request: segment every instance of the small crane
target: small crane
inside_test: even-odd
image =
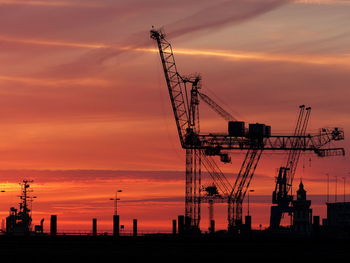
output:
[[[293,199],[291,192],[293,180],[301,153],[300,145],[297,145],[302,142],[296,140],[293,142],[294,148],[298,148],[298,150],[289,150],[286,165],[279,168],[278,177],[277,175],[275,189],[272,196],[272,203],[277,205],[271,207],[270,224],[270,228],[278,228],[284,213],[291,213],[292,211],[291,203]],[[299,106],[300,111],[298,117],[296,126],[294,132],[294,136],[305,136],[307,127],[309,120],[311,111],[311,107],[305,107],[305,105]]]

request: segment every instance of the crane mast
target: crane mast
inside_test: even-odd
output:
[[[200,76],[188,77],[184,77],[180,75],[177,69],[171,44],[167,42],[164,35],[161,31],[151,30],[151,38],[156,40],[161,60],[171,102],[178,132],[179,137],[182,148],[186,149],[186,166],[185,201],[185,225],[188,231],[196,231],[199,229],[200,215],[201,173],[201,154],[196,137],[200,130],[199,119],[199,105],[198,90],[200,87]],[[191,89],[187,88],[187,84],[191,84]]]

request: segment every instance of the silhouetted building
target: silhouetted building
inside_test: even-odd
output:
[[[57,234],[57,215],[51,215],[50,220],[50,235],[54,235],[53,236]]]
[[[327,203],[327,226],[334,227],[350,227],[350,202],[339,202],[335,203]]]
[[[138,234],[138,228],[137,219],[133,219],[133,236],[137,236]]]
[[[252,217],[250,215],[248,216],[249,215],[245,216],[245,226],[247,230],[251,230],[252,226]]]
[[[113,235],[115,236],[119,236],[120,234],[120,219],[119,215],[113,215]]]
[[[98,219],[94,218],[92,220],[92,234],[93,236],[97,236],[97,220]]]
[[[293,226],[294,231],[307,233],[311,231],[312,217],[312,209],[310,209],[311,204],[311,200],[307,200],[307,197],[302,180],[299,185],[299,188],[297,192],[297,199],[293,201],[292,200],[293,212],[293,223],[292,228]]]

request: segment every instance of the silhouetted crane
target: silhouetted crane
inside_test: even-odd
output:
[[[185,202],[185,227],[187,231],[199,231],[201,194],[202,185],[201,180],[202,165],[205,167],[218,189],[220,195],[228,201],[228,228],[234,230],[242,224],[242,204],[260,159],[263,151],[271,150],[276,151],[313,151],[319,156],[339,155],[344,154],[344,148],[324,148],[332,141],[341,140],[345,137],[343,132],[340,128],[328,129],[322,129],[316,134],[271,135],[271,127],[263,124],[249,124],[249,129],[246,131],[244,122],[237,121],[218,104],[200,91],[201,87],[201,77],[197,75],[187,77],[180,75],[177,69],[171,44],[165,39],[165,35],[159,30],[151,29],[150,34],[152,39],[156,41],[160,56],[180,141],[182,147],[186,152],[186,179]],[[211,108],[228,122],[228,133],[222,134],[214,133],[200,134],[199,111],[200,99],[210,106]],[[225,163],[230,162],[229,152],[236,150],[248,151],[233,185],[230,183],[215,161],[214,156],[219,156],[221,161]]]
[[[293,180],[301,153],[300,149],[296,150],[290,150],[288,153],[287,161],[285,166],[279,168],[279,172],[276,180],[276,184],[275,189],[272,196],[272,203],[277,205],[271,207],[270,224],[270,228],[278,228],[284,213],[291,213],[292,211],[291,203],[293,199],[292,193],[291,192]],[[308,123],[310,117],[311,109],[310,107],[305,108],[305,105],[299,106],[300,110],[295,129],[294,136],[305,136]],[[295,148],[299,148],[300,141],[296,140],[293,143]]]

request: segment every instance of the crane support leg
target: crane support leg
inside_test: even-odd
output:
[[[292,213],[293,211],[292,207],[276,206],[271,206],[270,219],[270,228],[272,229],[276,229],[280,227],[281,221],[284,213]]]
[[[201,201],[200,197],[201,191],[201,159],[198,149],[186,149],[186,173],[185,206],[185,224],[186,230],[191,232],[199,230],[200,217]]]
[[[247,153],[245,159],[243,163],[240,171],[237,177],[233,188],[230,196],[228,200],[228,229],[231,231],[238,227],[242,224],[242,207],[243,201],[250,184],[259,161],[262,153],[264,149],[250,149]]]

